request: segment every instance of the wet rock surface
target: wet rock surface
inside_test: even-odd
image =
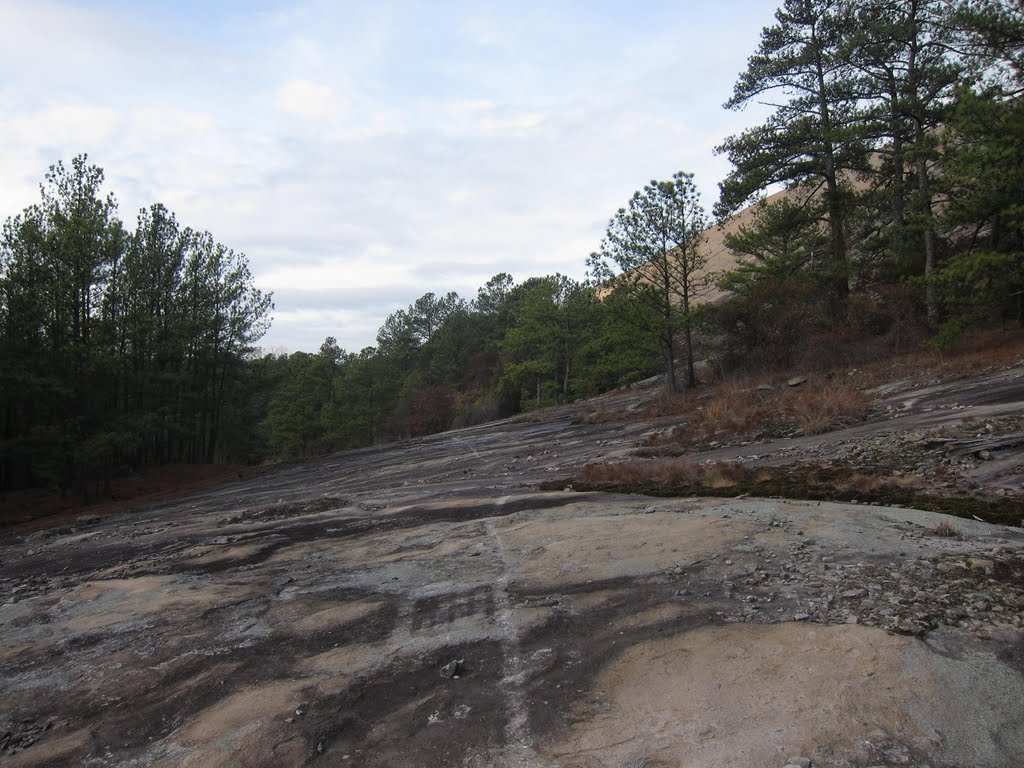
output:
[[[580,411],[566,410],[417,441],[331,456],[119,515],[0,538],[0,763],[13,766],[416,766],[661,767],[1019,766],[1024,763],[1024,538],[1018,529],[895,507],[774,499],[669,499],[537,489],[594,459],[630,455],[651,423],[581,423]],[[962,390],[898,393],[910,405],[865,431],[738,449],[772,459],[788,451],[855,452],[867,461],[888,461],[916,446],[954,456],[927,431],[977,429],[960,410],[941,406],[967,400]],[[1019,392],[1001,374],[984,420],[1005,418]],[[990,487],[1016,494],[1009,472]],[[616,408],[639,395],[627,392],[607,398]],[[1013,426],[993,421],[993,434]]]

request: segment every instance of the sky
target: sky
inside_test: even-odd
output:
[[[645,183],[683,171],[692,173],[709,212],[730,165],[713,147],[763,118],[763,106],[734,113],[721,108],[774,12],[775,0],[684,0],[348,1],[217,0],[54,2],[46,0],[0,0],[0,220],[39,200],[38,187],[50,165],[84,153],[103,170],[123,221],[132,228],[139,209],[161,202],[185,224],[246,255],[258,288],[274,293],[273,325],[260,344],[265,351],[315,351],[328,335],[352,353],[372,344],[386,317],[424,294],[454,291],[469,301],[491,276],[505,271],[518,280],[559,272],[581,280],[612,215]]]

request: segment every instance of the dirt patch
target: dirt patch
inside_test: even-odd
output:
[[[380,609],[383,605],[382,602],[365,602],[347,603],[343,605],[333,605],[310,614],[298,611],[291,626],[294,631],[303,634],[320,632],[364,618]]]
[[[290,681],[254,686],[228,696],[196,714],[183,726],[170,734],[169,741],[189,745],[205,744],[227,740],[239,742],[241,751],[245,749],[246,738],[259,730],[272,718],[283,723],[302,702],[299,693],[309,685],[306,681]],[[220,749],[220,757],[226,750]]]

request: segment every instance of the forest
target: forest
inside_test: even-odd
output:
[[[773,105],[765,122],[723,139],[718,149],[732,164],[710,218],[697,195],[691,174],[672,170],[636,192],[612,217],[581,282],[559,274],[516,280],[508,273],[496,274],[471,297],[430,292],[383,320],[374,346],[346,352],[329,336],[315,353],[265,354],[257,345],[272,320],[273,299],[256,288],[244,255],[181,223],[160,203],[140,211],[133,229],[118,218],[117,201],[85,154],[50,166],[36,202],[4,222],[0,251],[0,490],[41,486],[91,497],[107,492],[112,477],[170,463],[255,463],[310,456],[443,431],[583,398],[661,373],[672,396],[690,397],[701,377],[847,364],[925,344],[941,349],[970,327],[1024,323],[1024,13],[1017,5],[989,0],[785,0],[737,79],[727,110],[758,102]],[[745,210],[749,215],[724,238],[737,264],[719,273],[709,267],[708,233]]]

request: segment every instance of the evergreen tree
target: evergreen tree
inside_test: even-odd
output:
[[[117,218],[114,196],[102,194],[103,172],[82,154],[67,167],[57,162],[41,184],[41,201],[5,222],[0,247],[0,348],[4,361],[0,401],[0,482],[4,488],[44,484],[76,489],[88,499],[90,481],[109,489],[110,478],[124,466],[139,467],[173,461],[211,461],[236,457],[251,430],[242,403],[248,382],[244,361],[268,325],[272,299],[255,288],[244,257],[215,242],[211,236],[180,228],[172,214],[158,204],[140,213],[136,232],[127,234]]]
[[[678,390],[675,362],[676,349],[681,336],[686,357],[686,385],[696,386],[692,332],[699,314],[696,299],[710,288],[711,281],[705,270],[707,262],[703,234],[708,224],[690,173],[678,172],[668,181],[653,181],[634,194],[626,208],[620,209],[610,221],[599,251],[592,254],[588,262],[592,276],[608,289],[621,292],[630,299],[633,308],[627,317],[641,335],[656,339],[664,364],[667,384],[672,393]]]
[[[1017,98],[1008,98],[998,89],[982,93],[962,89],[945,131],[948,150],[943,162],[944,183],[950,188],[949,203],[939,217],[956,251],[933,275],[936,297],[946,310],[949,318],[947,330],[954,331],[966,323],[990,319],[994,316],[1009,316],[1024,326],[1024,157],[1024,146],[1019,139],[1024,133],[1024,108]]]
[[[501,344],[505,384],[530,391],[539,406],[546,391],[555,402],[567,402],[573,390],[572,384],[581,353],[592,333],[592,291],[586,286],[560,274],[539,278],[531,278],[513,290],[510,298],[512,322]]]
[[[938,323],[938,305],[930,277],[937,267],[938,249],[935,210],[942,152],[939,130],[950,113],[955,87],[966,79],[975,59],[964,54],[968,47],[965,29],[957,21],[947,0],[865,0],[852,6],[853,32],[840,51],[858,72],[861,96],[868,101],[863,112],[865,124],[881,160],[880,182],[875,188],[884,190],[883,199],[889,199],[891,253],[900,264],[910,262],[911,234],[919,232],[927,290],[927,311],[930,322]]]
[[[721,184],[721,198],[715,213],[721,218],[733,213],[775,184],[803,185],[819,197],[829,232],[829,286],[834,316],[842,317],[849,288],[849,222],[855,197],[846,172],[866,166],[866,144],[858,126],[858,97],[848,61],[841,54],[841,46],[851,30],[842,0],[786,0],[776,14],[776,24],[762,30],[759,47],[738,80],[726,107],[736,110],[757,99],[769,99],[775,110],[765,123],[726,139],[717,151],[726,154],[735,168]]]

